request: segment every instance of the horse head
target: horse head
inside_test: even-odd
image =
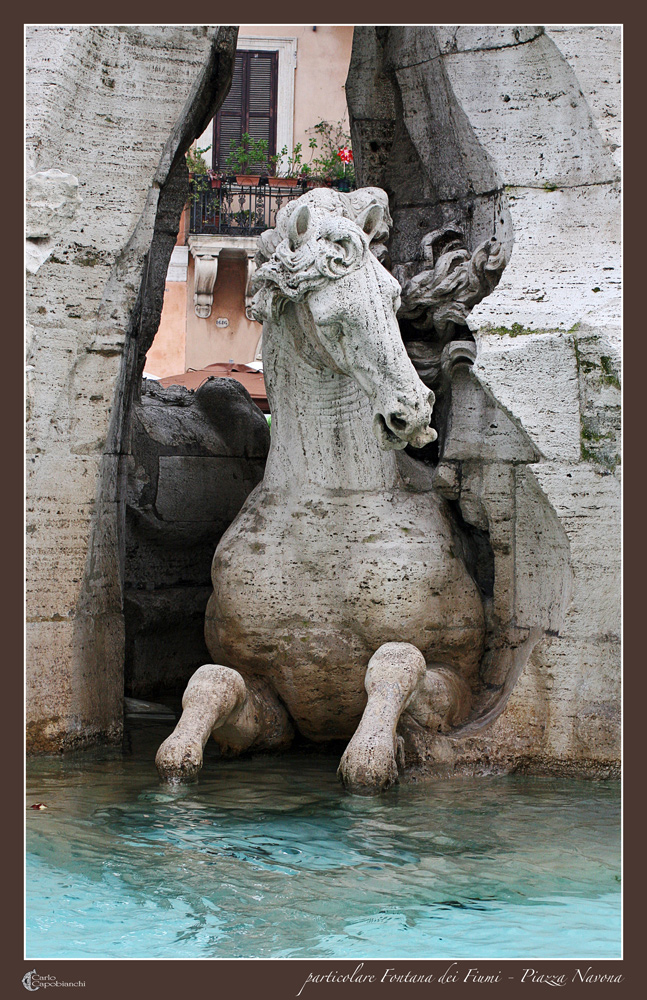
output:
[[[390,220],[384,194],[376,189],[364,189],[351,196],[325,190],[309,192],[277,213],[277,226],[259,237],[259,267],[254,277],[252,313],[256,319],[279,325],[289,306],[295,310],[298,351],[314,368],[327,369],[354,379],[369,399],[373,413],[373,430],[381,449],[404,449],[408,443],[418,448],[436,439],[437,433],[430,425],[434,395],[420,380],[404,348],[396,316],[400,301],[400,285],[371,252],[371,241],[381,245]]]

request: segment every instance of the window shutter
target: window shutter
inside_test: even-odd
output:
[[[278,52],[241,51],[236,54],[234,74],[230,91],[214,121],[214,163],[221,169],[225,168],[232,138],[237,145],[246,131],[255,139],[265,139],[268,144],[268,156],[276,153],[276,105],[278,62]]]
[[[231,88],[214,121],[214,137],[213,148],[215,153],[212,162],[221,169],[225,168],[227,158],[230,152],[232,139],[238,145],[245,130],[245,61],[242,54],[236,54],[235,64]]]

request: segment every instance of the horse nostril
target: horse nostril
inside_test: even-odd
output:
[[[401,417],[396,414],[392,414],[389,419],[389,423],[394,430],[398,430],[402,431],[406,430],[407,426],[407,421]]]

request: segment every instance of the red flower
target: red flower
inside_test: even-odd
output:
[[[338,151],[338,154],[343,163],[347,164],[353,161],[353,154],[351,148],[345,147]]]

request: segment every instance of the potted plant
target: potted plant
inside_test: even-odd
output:
[[[270,172],[268,179],[270,186],[281,186],[294,187],[311,173],[311,167],[307,164],[303,164],[302,143],[298,142],[294,147],[291,154],[288,154],[288,148],[285,144],[279,153],[269,158]],[[316,140],[313,136],[308,143],[311,150],[316,149]]]
[[[210,181],[212,189],[218,189],[221,187],[223,176],[222,172],[208,168],[208,174]]]
[[[344,130],[342,122],[333,123],[325,121],[321,121],[310,130],[315,133],[314,142],[320,153],[312,162],[313,183],[321,185],[337,187],[341,190],[350,190],[354,185],[355,180],[353,158],[349,134]]]
[[[348,147],[343,147],[337,151],[337,155],[343,166],[343,175],[333,180],[333,185],[342,191],[347,191],[351,190],[351,185],[354,185],[354,166],[352,150]]]
[[[194,201],[211,186],[211,176],[214,172],[207,165],[203,154],[207,152],[211,147],[200,148],[196,146],[192,146],[185,154],[186,161],[189,172],[189,178],[192,182],[192,192],[190,198]]]
[[[230,145],[230,152],[226,161],[226,165],[230,173],[235,176],[236,182],[241,185],[250,185],[255,186],[259,184],[261,173],[252,173],[251,170],[258,170],[263,172],[267,170],[267,160],[268,144],[266,140],[252,138],[248,133],[244,133],[239,143],[232,139]]]

